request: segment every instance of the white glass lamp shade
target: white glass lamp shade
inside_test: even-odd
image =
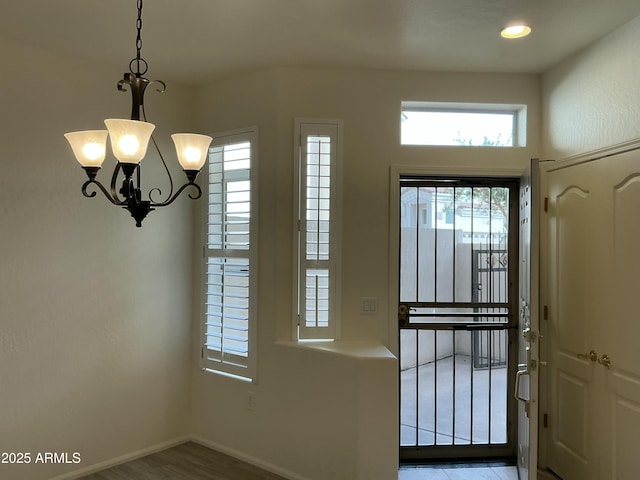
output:
[[[201,170],[206,160],[210,143],[212,142],[212,137],[199,134],[180,133],[171,135],[175,145],[178,159],[180,164],[184,170]]]
[[[107,130],[89,130],[87,131],[69,132],[64,135],[69,143],[78,162],[84,167],[100,167],[105,159],[106,143],[108,132]]]
[[[133,120],[117,119],[106,119],[104,122],[108,129],[112,150],[114,155],[120,163],[138,164],[145,155],[150,138],[155,126],[151,123]]]

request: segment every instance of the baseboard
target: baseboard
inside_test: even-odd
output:
[[[290,480],[309,480],[308,478],[287,470],[244,453],[227,447],[199,436],[192,436],[189,440],[204,446],[233,457],[240,460]]]
[[[560,480],[560,477],[556,476],[554,473],[549,470],[538,469],[537,475],[537,479],[540,480]]]
[[[88,475],[149,455],[171,448],[191,440],[190,436],[183,436],[175,439],[157,444],[146,448],[117,457],[83,468],[48,479],[50,480],[71,480]]]
[[[133,452],[82,468],[60,475],[51,478],[48,480],[72,480],[98,472],[149,455],[171,448],[186,442],[191,441],[225,454],[270,472],[291,480],[309,480],[308,478],[287,470],[244,453],[227,447],[199,436],[192,436],[179,437],[170,441],[164,442]]]

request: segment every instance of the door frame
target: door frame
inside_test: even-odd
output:
[[[397,287],[399,281],[400,267],[399,251],[400,245],[400,214],[398,206],[400,201],[400,180],[402,176],[461,177],[503,177],[519,180],[525,167],[497,168],[422,166],[390,165],[389,226],[389,284],[395,288],[389,288],[389,350],[399,358],[399,332],[398,315],[399,295]],[[399,415],[396,411],[398,429],[400,428]],[[400,387],[397,394],[400,395]]]
[[[541,186],[542,180],[542,162],[538,159],[531,159],[525,171],[521,177],[519,214],[520,222],[519,250],[520,254],[519,263],[521,267],[519,272],[520,322],[518,330],[520,343],[517,348],[519,353],[518,373],[516,377],[515,396],[518,401],[518,443],[517,462],[518,474],[521,480],[536,479],[538,475],[540,408],[540,379],[541,373],[540,350],[541,326],[540,322],[541,234],[541,219],[542,215],[541,200],[543,194]],[[519,383],[521,375],[528,377],[528,396],[522,397],[519,393]],[[526,439],[526,444],[521,443],[521,439]]]

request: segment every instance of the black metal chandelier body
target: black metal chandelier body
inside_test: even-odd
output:
[[[151,132],[156,127],[147,122],[144,107],[144,93],[151,84],[158,84],[157,92],[163,93],[166,88],[165,83],[158,80],[150,81],[144,77],[148,69],[148,63],[141,57],[142,41],[141,35],[142,25],[142,0],[138,0],[137,32],[136,43],[136,57],[129,63],[129,70],[117,84],[118,91],[130,91],[132,96],[131,120],[108,119],[104,121],[108,130],[94,130],[78,132],[70,132],[65,135],[88,178],[82,186],[82,194],[87,197],[95,197],[98,192],[87,190],[91,185],[95,185],[111,203],[128,210],[136,222],[136,227],[141,227],[143,221],[149,213],[157,208],[169,205],[186,189],[191,187],[195,191],[187,195],[192,199],[201,198],[202,190],[195,181],[205,161],[212,138],[204,135],[182,133],[172,135],[176,148],[178,159],[188,180],[174,193],[173,179],[162,154]],[[160,188],[152,188],[149,192],[147,200],[143,200],[141,185],[141,161],[145,154],[149,140],[151,140],[161,160],[169,180],[170,190],[164,201],[153,197],[162,195]],[[109,190],[96,179],[105,156],[107,135],[110,137],[113,152],[118,161],[112,175]],[[116,189],[121,171],[124,176],[120,188]]]

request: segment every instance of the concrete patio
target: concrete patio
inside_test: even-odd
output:
[[[498,444],[507,442],[506,418],[507,384],[507,367],[503,366],[482,369],[472,368],[472,357],[468,355],[451,355],[416,367],[404,369],[401,373],[401,423],[400,442],[401,446],[457,445],[482,444]]]

